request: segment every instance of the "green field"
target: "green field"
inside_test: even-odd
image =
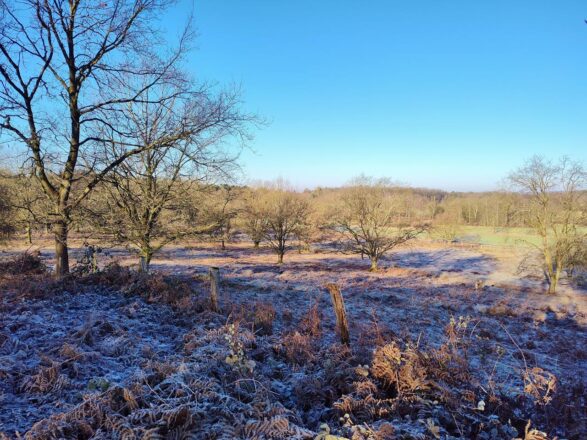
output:
[[[429,237],[433,239],[443,239],[448,240],[450,235],[456,242],[496,246],[522,246],[530,244],[539,244],[540,238],[532,229],[528,228],[515,227],[509,228],[499,227],[473,226],[441,226],[429,233]]]
[[[495,246],[518,246],[539,245],[541,240],[539,236],[530,228],[516,227],[507,228],[503,227],[473,226],[439,226],[430,233],[428,238],[437,239],[444,239],[449,241],[447,236],[453,234],[455,242]],[[580,228],[583,233],[587,233],[587,228]]]
[[[459,241],[475,243],[486,245],[504,245],[513,246],[517,245],[540,244],[540,238],[532,229],[519,227],[509,228],[501,228],[478,226],[466,226],[460,228]]]

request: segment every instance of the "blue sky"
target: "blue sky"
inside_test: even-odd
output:
[[[540,0],[355,1],[195,0],[195,19],[199,35],[196,50],[188,61],[188,68],[201,80],[243,84],[245,108],[266,117],[271,123],[257,132],[250,151],[243,152],[242,162],[249,179],[285,178],[298,187],[329,186],[342,184],[360,173],[390,177],[405,184],[454,190],[492,190],[504,175],[535,153],[555,158],[564,154],[587,162],[587,23],[587,2]],[[182,0],[163,25],[175,28],[191,8],[191,0]]]

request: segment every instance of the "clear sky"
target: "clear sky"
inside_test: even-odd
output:
[[[259,131],[251,145],[255,152],[246,151],[241,160],[250,179],[285,178],[298,187],[338,185],[361,173],[376,176],[386,176],[406,184],[452,190],[485,190],[495,188],[500,179],[534,153],[555,158],[564,154],[587,163],[587,23],[587,2],[583,0],[412,0],[408,1],[310,0],[195,0],[195,19],[199,35],[189,67],[200,79],[243,84],[245,108],[266,117],[271,123]],[[191,0],[184,0],[164,23],[172,28],[181,22],[191,7]]]

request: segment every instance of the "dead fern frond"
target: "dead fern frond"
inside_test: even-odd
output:
[[[46,394],[52,392],[56,392],[61,390],[68,385],[68,381],[66,377],[60,374],[59,364],[55,364],[49,367],[40,367],[38,373],[26,377],[21,385],[21,391],[36,394]]]
[[[535,367],[531,369],[526,369],[523,373],[523,377],[525,385],[524,388],[524,392],[529,395],[532,396],[536,404],[541,405],[547,405],[552,400],[552,396],[557,387],[557,380],[554,375],[538,367]]]
[[[243,433],[245,437],[252,440],[271,439],[276,439],[287,438],[290,428],[289,420],[285,417],[281,416],[275,416],[270,418],[266,418],[261,420],[255,420],[247,422],[243,429]]]

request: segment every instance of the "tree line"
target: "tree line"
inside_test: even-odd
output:
[[[282,264],[287,250],[307,251],[312,246],[329,246],[334,251],[357,254],[370,260],[370,270],[377,271],[380,258],[398,246],[423,235],[453,242],[457,237],[446,232],[446,228],[457,223],[467,224],[463,205],[489,206],[492,200],[498,205],[509,204],[513,224],[531,229],[540,240],[536,248],[542,258],[541,266],[551,291],[555,291],[563,272],[585,266],[587,242],[587,200],[585,172],[582,166],[567,159],[555,163],[536,156],[510,174],[511,192],[459,194],[395,186],[390,180],[359,176],[343,187],[296,191],[282,181],[250,186],[220,183],[205,179],[195,179],[191,162],[182,160],[182,150],[160,149],[146,151],[112,171],[71,214],[71,227],[85,240],[107,246],[125,246],[139,257],[146,271],[153,257],[166,245],[184,239],[200,239],[217,242],[223,250],[228,242],[245,237],[255,249],[263,243],[275,252],[278,264]],[[41,189],[30,184],[30,176],[5,173],[0,180],[0,206],[3,211],[5,235],[19,230],[31,242],[33,231],[48,232],[52,227],[50,209]],[[224,177],[233,163],[223,162]]]

